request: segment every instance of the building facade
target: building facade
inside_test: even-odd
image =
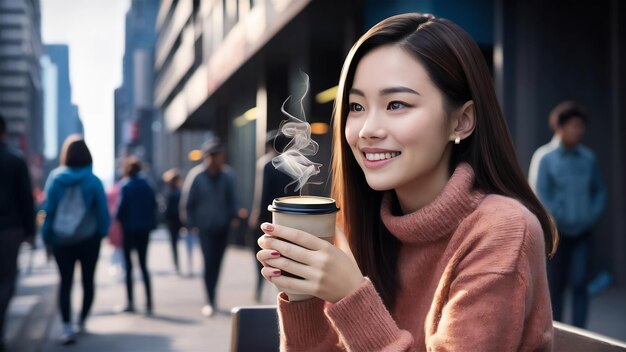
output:
[[[163,125],[170,134],[162,145],[170,151],[163,162],[187,170],[194,164],[187,155],[199,147],[207,136],[197,132],[206,131],[227,142],[230,163],[236,171],[241,207],[251,209],[256,160],[263,154],[266,131],[277,128],[286,117],[280,112],[282,103],[291,95],[291,102],[298,101],[305,89],[301,71],[311,76],[309,95],[302,100],[308,121],[328,124],[332,107],[332,99],[321,104],[313,104],[313,95],[336,85],[342,58],[349,47],[345,39],[348,32],[354,32],[353,25],[356,15],[348,11],[355,2],[347,1],[338,3],[302,1],[248,1],[162,1],[157,20],[158,36],[155,61],[157,76],[155,83],[155,103],[163,113]],[[316,181],[327,180],[330,149],[330,134],[315,135],[321,150],[314,159],[326,167]],[[322,11],[334,8],[325,15],[330,24],[345,23],[338,32],[332,33],[335,27],[313,25],[307,7]],[[309,59],[316,51],[328,58],[324,62]],[[321,195],[330,190],[325,184],[312,191]],[[326,35],[325,41],[314,41],[310,38]],[[296,109],[296,104],[289,104],[288,108]]]
[[[7,119],[8,127],[8,142],[13,145],[23,150],[29,161],[31,172],[35,185],[40,185],[42,181],[43,149],[43,126],[41,73],[39,60],[42,53],[40,4],[38,0],[0,0],[0,113]]]

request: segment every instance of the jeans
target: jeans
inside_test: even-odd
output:
[[[589,297],[587,291],[587,287],[589,271],[590,241],[590,233],[584,233],[577,237],[570,237],[566,234],[561,233],[560,242],[555,255],[552,259],[548,261],[548,274],[553,312],[554,320],[563,321],[563,305],[564,295],[567,287],[570,285],[573,293],[572,302],[572,309],[573,325],[581,328],[585,328],[588,313]]]
[[[59,305],[61,312],[63,323],[68,324],[71,322],[71,292],[73,284],[75,262],[80,261],[83,293],[83,299],[82,310],[80,316],[80,324],[84,323],[90,311],[95,295],[94,276],[100,248],[101,236],[94,235],[85,241],[70,245],[53,247],[53,253],[59,269],[61,280],[59,298]]]
[[[218,280],[223,257],[227,245],[229,225],[221,228],[206,230],[200,230],[199,237],[204,260],[204,278],[207,295],[208,303],[209,304],[214,306],[216,302],[216,287]]]
[[[169,231],[170,242],[173,258],[175,269],[178,273],[179,269],[179,263],[178,246],[178,242],[180,238],[180,231],[182,226],[178,223],[172,222],[168,222],[167,226]]]
[[[146,306],[148,310],[152,310],[152,305],[151,282],[149,272],[147,266],[147,251],[150,234],[150,230],[141,230],[139,231],[124,231],[123,236],[123,246],[126,269],[126,279],[127,299],[129,307],[134,307],[133,283],[133,267],[131,253],[133,250],[137,250],[139,262],[145,288],[146,298]]]

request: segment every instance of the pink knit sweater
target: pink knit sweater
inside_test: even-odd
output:
[[[289,302],[282,292],[278,298],[281,335],[281,350],[302,351],[550,351],[552,347],[552,314],[546,275],[543,232],[536,217],[517,201],[503,196],[485,194],[471,190],[475,175],[469,165],[463,164],[458,167],[440,195],[430,204],[412,214],[397,216],[391,213],[392,194],[386,194],[381,209],[382,220],[391,233],[402,242],[398,262],[400,287],[393,312],[387,310],[371,282],[366,279],[363,286],[333,305],[316,298],[299,302]]]

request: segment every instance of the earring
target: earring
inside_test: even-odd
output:
[[[456,145],[460,144],[461,138],[457,136],[454,141],[454,142]]]

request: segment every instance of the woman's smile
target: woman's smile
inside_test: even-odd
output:
[[[401,152],[393,150],[380,149],[370,148],[361,148],[363,164],[366,168],[370,169],[374,169],[383,167],[394,160],[397,157],[401,155]]]

